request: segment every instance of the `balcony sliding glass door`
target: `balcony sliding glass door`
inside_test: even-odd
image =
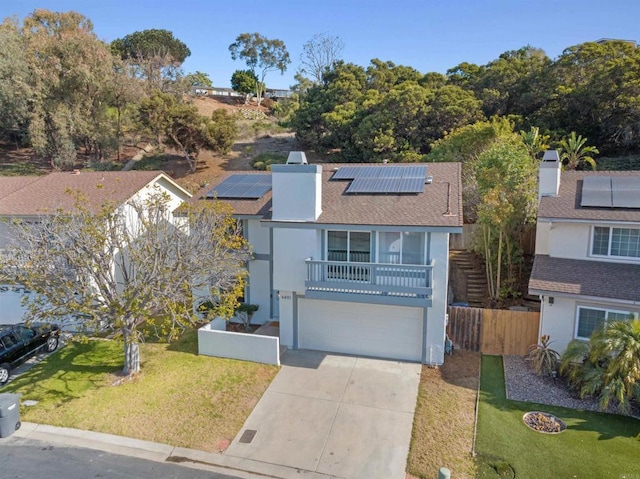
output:
[[[369,263],[371,260],[371,232],[336,231],[327,231],[327,260],[331,262],[335,261],[349,263]],[[368,267],[364,267],[345,265],[329,265],[327,273],[328,278],[357,281],[369,281],[370,272]]]
[[[378,262],[388,264],[425,265],[425,234],[416,232],[379,232],[379,243]]]

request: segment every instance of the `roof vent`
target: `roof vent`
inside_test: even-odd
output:
[[[427,175],[425,179],[425,184],[431,184],[433,181],[433,176],[431,175]]]
[[[291,151],[293,152],[290,152],[287,159],[286,164],[308,164],[305,153],[303,152],[295,151]]]

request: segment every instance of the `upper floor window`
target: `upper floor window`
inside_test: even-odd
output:
[[[631,320],[640,318],[640,314],[636,312],[621,311],[617,310],[599,309],[582,307],[578,307],[578,314],[576,330],[576,337],[582,339],[588,339],[594,331],[603,327],[609,322],[614,321]]]
[[[602,227],[596,226],[593,230],[592,254],[600,256],[611,256],[635,258],[640,258],[640,229],[628,228]]]
[[[415,264],[420,265],[425,264],[425,234],[417,232],[379,232],[379,251],[378,255],[380,263],[399,264]]]
[[[327,231],[327,261],[334,261],[357,262],[366,263],[371,261],[371,232],[343,231]]]

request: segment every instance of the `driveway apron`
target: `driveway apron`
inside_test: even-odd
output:
[[[404,479],[421,368],[421,364],[340,355],[304,350],[286,351],[282,361],[283,366],[225,453],[229,455],[326,474],[347,479]]]

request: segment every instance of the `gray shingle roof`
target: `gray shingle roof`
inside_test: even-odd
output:
[[[539,218],[575,219],[580,220],[640,222],[640,209],[624,208],[612,208],[580,207],[583,179],[587,176],[640,176],[640,171],[567,171],[561,173],[561,181],[558,196],[552,197],[542,197],[538,213]]]
[[[326,224],[412,226],[461,227],[463,223],[462,205],[461,169],[459,163],[427,163],[427,174],[433,176],[433,183],[425,185],[425,193],[413,194],[360,194],[356,195],[344,193],[351,181],[330,181],[335,169],[345,166],[368,166],[372,164],[348,164],[328,163],[322,165],[322,213],[316,222]],[[223,200],[233,207],[235,215],[255,215],[266,218],[270,218],[271,202],[271,191],[258,200]],[[250,172],[232,172],[217,179],[215,183],[204,188],[193,197],[193,201],[201,199],[215,186],[234,173],[248,173]],[[267,172],[253,172],[253,174],[271,174]]]
[[[558,293],[587,296],[609,299],[640,301],[640,264],[629,264],[587,260],[582,260],[551,257],[547,255],[536,255],[529,283],[529,290],[530,294],[549,293]]]

